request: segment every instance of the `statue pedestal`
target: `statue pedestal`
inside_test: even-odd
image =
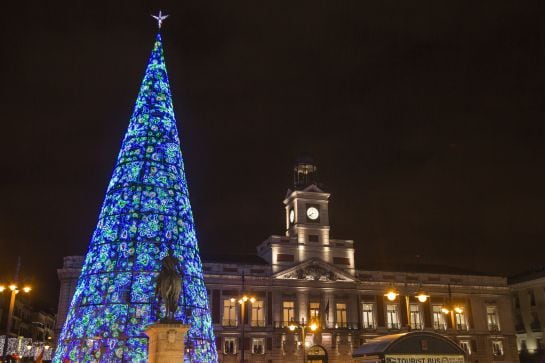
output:
[[[146,327],[145,334],[149,337],[148,348],[148,363],[180,363],[184,361],[184,337],[190,326],[179,323],[156,323]]]

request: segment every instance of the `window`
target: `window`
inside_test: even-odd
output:
[[[222,325],[224,326],[233,327],[237,326],[236,308],[236,304],[234,300],[229,299],[225,299],[224,301],[223,308],[223,314]]]
[[[503,356],[504,352],[503,349],[503,345],[502,341],[492,341],[492,347],[493,355],[496,356]]]
[[[309,321],[313,319],[317,321],[319,321],[320,313],[320,303],[318,302],[311,302],[309,306],[310,306],[309,311]]]
[[[471,342],[467,340],[461,340],[459,343],[461,348],[466,352],[466,354],[470,355],[471,353]]]
[[[265,354],[264,343],[264,338],[253,338],[252,341],[252,353],[255,354]]]
[[[284,301],[283,304],[283,325],[286,326],[288,325],[290,321],[294,320],[294,302],[292,301]]]
[[[308,241],[311,242],[319,242],[319,235],[308,235]]]
[[[350,265],[350,260],[348,258],[340,257],[333,257],[333,264],[348,265]]]
[[[533,290],[528,290],[529,297],[530,301],[530,305],[533,306],[535,306],[536,302],[535,304],[535,295]]]
[[[491,331],[498,331],[500,330],[499,326],[499,322],[497,308],[496,306],[487,306],[486,308],[487,314],[487,318],[488,330]]]
[[[277,254],[276,256],[277,262],[293,262],[294,260],[294,255],[286,254]]]
[[[433,323],[433,325],[434,329],[439,330],[446,330],[446,327],[444,314],[442,311],[442,305],[432,305]]]
[[[468,328],[465,315],[464,313],[464,309],[460,307],[455,307],[454,309],[456,328],[459,330],[467,330]]]
[[[386,318],[387,328],[392,329],[398,329],[399,327],[398,312],[397,305],[395,304],[387,304],[386,309]]]
[[[411,329],[421,329],[423,328],[422,323],[422,315],[421,313],[419,304],[410,304],[409,307],[410,317],[409,317]]]
[[[237,348],[236,339],[238,338],[224,338],[224,353],[227,354],[237,354]]]
[[[336,306],[336,321],[337,327],[347,327],[347,313],[346,304],[344,303],[337,303]]]
[[[540,332],[541,330],[541,323],[540,323],[538,314],[535,310],[531,312],[532,320],[530,324],[530,327],[533,332]]]
[[[375,304],[369,303],[363,303],[362,306],[362,320],[363,328],[366,329],[374,329],[375,327],[374,305]]]
[[[264,327],[265,325],[264,310],[264,302],[258,300],[251,304],[251,326],[256,327]]]

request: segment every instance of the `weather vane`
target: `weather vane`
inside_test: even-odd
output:
[[[157,20],[158,24],[158,28],[161,29],[162,22],[170,15],[167,14],[163,15],[161,11],[161,9],[158,14],[159,15],[150,15]]]

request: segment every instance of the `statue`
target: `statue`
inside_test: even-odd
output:
[[[173,254],[173,250],[169,248],[169,254],[161,260],[161,270],[157,278],[156,291],[156,295],[159,294],[160,300],[164,302],[166,310],[166,316],[162,319],[166,322],[174,322],[175,313],[178,307],[178,302],[182,286],[182,275],[180,267],[180,262]]]

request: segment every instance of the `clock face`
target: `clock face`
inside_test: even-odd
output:
[[[319,212],[317,208],[313,207],[309,207],[306,212],[308,218],[312,220],[316,220],[319,216]]]
[[[294,223],[295,215],[294,211],[292,208],[289,212],[289,221],[290,223]]]

